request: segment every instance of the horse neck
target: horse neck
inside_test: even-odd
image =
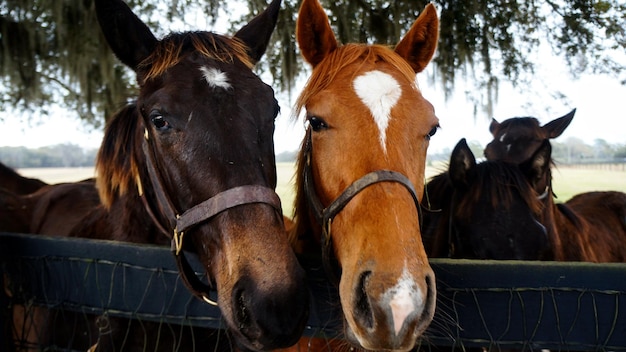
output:
[[[560,261],[597,261],[593,252],[586,244],[588,241],[588,233],[586,225],[581,220],[574,211],[564,204],[555,204],[552,197],[549,197],[549,204],[544,211],[545,215],[547,210],[548,216],[541,220],[548,231],[548,235],[555,252],[555,260]]]
[[[155,187],[148,171],[149,165],[148,156],[135,142],[134,156],[135,162],[139,170],[137,174],[134,175],[133,179],[138,181],[123,195],[112,205],[110,212],[115,213],[120,222],[116,224],[116,230],[114,231],[118,239],[130,242],[160,244],[165,244],[169,243],[166,236],[160,228],[160,224],[167,224],[167,221],[161,221],[162,216],[160,210],[159,198],[156,196]],[[142,144],[147,142],[143,139],[141,139]],[[162,183],[161,179],[154,181]],[[158,166],[154,165],[152,166],[158,169]],[[164,229],[169,230],[169,226]]]
[[[169,244],[169,239],[158,228],[137,191],[132,191],[118,198],[112,205],[108,211],[107,220],[112,227],[114,239],[124,241],[138,243]],[[153,200],[155,198],[152,192],[148,188],[143,195],[154,211],[158,211],[158,207]],[[160,216],[156,212],[155,216]]]
[[[577,261],[597,262],[600,261],[594,249],[590,235],[590,230],[588,225],[575,211],[565,204],[557,204],[557,215],[556,224],[558,228],[559,237],[563,246],[564,260]]]
[[[561,232],[563,228],[562,221],[562,217],[556,205],[552,196],[548,196],[542,200],[542,210],[539,221],[545,227],[549,245],[550,245],[554,260],[559,261],[569,260],[568,259],[566,254],[567,248],[561,239]]]

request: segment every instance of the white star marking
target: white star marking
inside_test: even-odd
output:
[[[380,142],[384,151],[386,152],[386,132],[391,116],[391,110],[397,103],[402,93],[401,85],[390,75],[381,71],[375,70],[366,73],[356,78],[353,83],[353,87],[357,95],[361,100],[369,109],[379,129]]]

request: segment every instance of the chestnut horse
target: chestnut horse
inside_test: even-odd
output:
[[[551,149],[550,142],[546,139],[528,160],[518,165],[501,161],[488,161],[477,163],[465,140],[461,140],[452,153],[448,172],[437,176],[425,186],[430,198],[438,201],[430,205],[440,213],[425,212],[425,236],[430,255],[434,257],[454,257],[461,258],[617,262],[626,262],[626,194],[619,192],[593,192],[580,194],[564,204],[555,204],[549,190],[550,185]]]
[[[296,35],[302,55],[314,70],[296,104],[296,112],[306,111],[307,130],[297,162],[296,193],[294,212],[295,230],[292,236],[298,251],[322,253],[327,273],[337,284],[344,318],[345,336],[352,343],[368,350],[409,350],[431,322],[435,308],[435,279],[422,245],[419,224],[419,198],[424,180],[426,152],[430,138],[439,126],[432,106],[422,95],[416,81],[416,74],[424,69],[434,55],[438,38],[438,19],[434,5],[428,5],[395,49],[380,45],[351,44],[339,45],[331,28],[326,13],[317,0],[303,0],[298,15]]]
[[[172,33],[159,41],[122,0],[95,0],[99,23],[106,39],[116,56],[136,73],[140,91],[137,101],[125,107],[109,121],[96,162],[97,186],[102,204],[94,208],[82,222],[66,232],[72,236],[87,236],[140,243],[171,244],[183,280],[193,294],[208,302],[210,288],[193,273],[185,257],[186,250],[197,253],[217,294],[217,301],[228,329],[239,345],[248,350],[263,350],[290,346],[300,337],[308,316],[308,293],[304,274],[290,246],[284,226],[280,201],[274,190],[277,182],[273,142],[274,120],[279,110],[272,88],[262,81],[251,69],[264,53],[278,16],[281,0],[274,0],[266,10],[253,19],[232,37],[201,31]]]
[[[539,121],[533,117],[517,117],[508,119],[500,123],[493,118],[489,128],[494,138],[486,147],[484,153],[487,160],[501,160],[518,164],[530,158],[539,147],[544,140],[553,139],[561,135],[571,122],[577,109],[574,109],[567,114],[554,120],[540,127]]]

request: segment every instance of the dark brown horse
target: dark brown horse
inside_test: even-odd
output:
[[[46,183],[38,179],[25,177],[21,175],[11,168],[0,162],[0,187],[4,188],[9,191],[15,194],[28,194],[34,192],[40,188],[46,185]]]
[[[626,211],[626,194],[619,192],[594,192],[580,195],[565,204],[555,204],[550,191],[551,145],[546,139],[530,159],[518,165],[500,161],[486,161],[478,164],[463,139],[455,148],[452,154],[448,172],[438,175],[425,186],[431,202],[431,211],[425,212],[425,230],[430,255],[434,257],[447,257],[490,259],[553,260],[566,261],[619,262],[626,260],[626,230],[624,215]]]
[[[394,49],[381,45],[351,44],[339,45],[323,8],[317,0],[304,0],[299,10],[296,35],[302,55],[313,67],[312,75],[296,103],[296,111],[305,110],[307,129],[297,163],[294,239],[299,240],[299,252],[322,254],[327,274],[337,283],[344,320],[345,336],[352,344],[371,350],[410,350],[432,320],[436,296],[435,279],[422,245],[419,226],[419,199],[423,188],[415,190],[414,185],[423,185],[426,153],[430,138],[437,130],[438,120],[431,105],[423,96],[416,82],[416,74],[424,69],[434,55],[438,38],[438,18],[434,6],[429,4]]]
[[[280,202],[275,192],[276,176],[273,142],[274,120],[279,110],[273,91],[251,69],[264,53],[278,16],[280,0],[274,0],[268,8],[231,37],[205,32],[173,33],[158,41],[148,28],[121,0],[99,0],[95,2],[100,25],[110,46],[121,61],[135,71],[139,85],[137,102],[125,107],[108,123],[97,160],[97,185],[102,204],[94,208],[80,224],[64,231],[71,236],[84,236],[142,243],[173,244],[183,280],[194,294],[208,302],[210,288],[186,269],[185,251],[198,254],[217,293],[217,303],[231,335],[244,349],[261,350],[290,346],[299,338],[307,318],[308,296],[303,271],[290,247],[284,226]],[[144,336],[140,325],[138,331],[144,342],[153,343],[154,339]],[[126,340],[126,330],[117,333]]]
[[[556,138],[561,135],[571,122],[577,109],[573,109],[572,111],[563,116],[553,120],[546,124],[541,126],[536,118],[532,117],[517,117],[508,119],[500,123],[493,118],[489,128],[494,138],[486,147],[484,153],[487,160],[501,160],[518,164],[529,159],[540,146],[543,141]]]

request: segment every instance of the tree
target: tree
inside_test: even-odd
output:
[[[552,142],[552,157],[553,159],[567,164],[583,162],[594,159],[594,152],[593,147],[586,144],[579,138],[573,137],[569,137],[562,143]]]
[[[613,156],[614,159],[617,159],[622,161],[626,161],[626,144],[622,145],[619,145],[615,147],[615,152]]]
[[[136,94],[134,74],[117,60],[108,46],[97,23],[93,0],[63,0],[59,1],[37,0],[5,0],[0,5],[0,107],[2,111],[48,113],[51,106],[60,105],[70,111],[75,111],[77,116],[98,127],[112,114]],[[202,7],[201,11],[217,12],[216,2],[204,1],[201,7],[199,1],[185,0],[174,1],[168,7],[162,6],[166,1],[129,0],[129,6],[142,15],[152,28],[159,28],[163,19],[170,22],[183,15],[185,11],[192,12]],[[154,34],[165,35],[162,31],[156,30]]]
[[[606,160],[611,159],[614,153],[614,148],[606,140],[599,138],[594,140],[593,148],[594,154],[594,159],[599,160]]]
[[[441,34],[437,55],[434,60],[436,79],[449,95],[460,77],[470,77],[476,84],[475,95],[469,98],[483,102],[489,115],[491,104],[497,99],[498,85],[502,80],[522,87],[529,84],[537,58],[531,56],[543,43],[547,43],[555,53],[563,57],[573,76],[585,73],[609,74],[620,78],[626,85],[624,53],[626,46],[626,4],[621,0],[542,0],[534,2],[519,0],[435,0],[436,7],[440,10]],[[58,104],[76,112],[77,116],[97,125],[135,94],[133,76],[114,59],[99,31],[92,0],[6,0],[0,4],[0,106],[2,110],[47,112],[50,106]],[[371,42],[395,44],[424,7],[428,0],[344,0],[338,1],[322,0],[341,42]],[[271,73],[275,87],[289,92],[295,79],[307,69],[299,57],[294,38],[295,21],[299,0],[283,0],[283,7],[272,45],[260,70]],[[186,14],[202,11],[214,24],[219,10],[229,11],[231,3],[214,0],[129,0],[129,5],[153,28],[162,28],[155,34],[163,35],[172,21],[181,21]],[[250,11],[249,17],[266,7],[267,0],[241,0]],[[234,29],[246,19],[232,19]],[[187,29],[199,29],[190,24]]]

